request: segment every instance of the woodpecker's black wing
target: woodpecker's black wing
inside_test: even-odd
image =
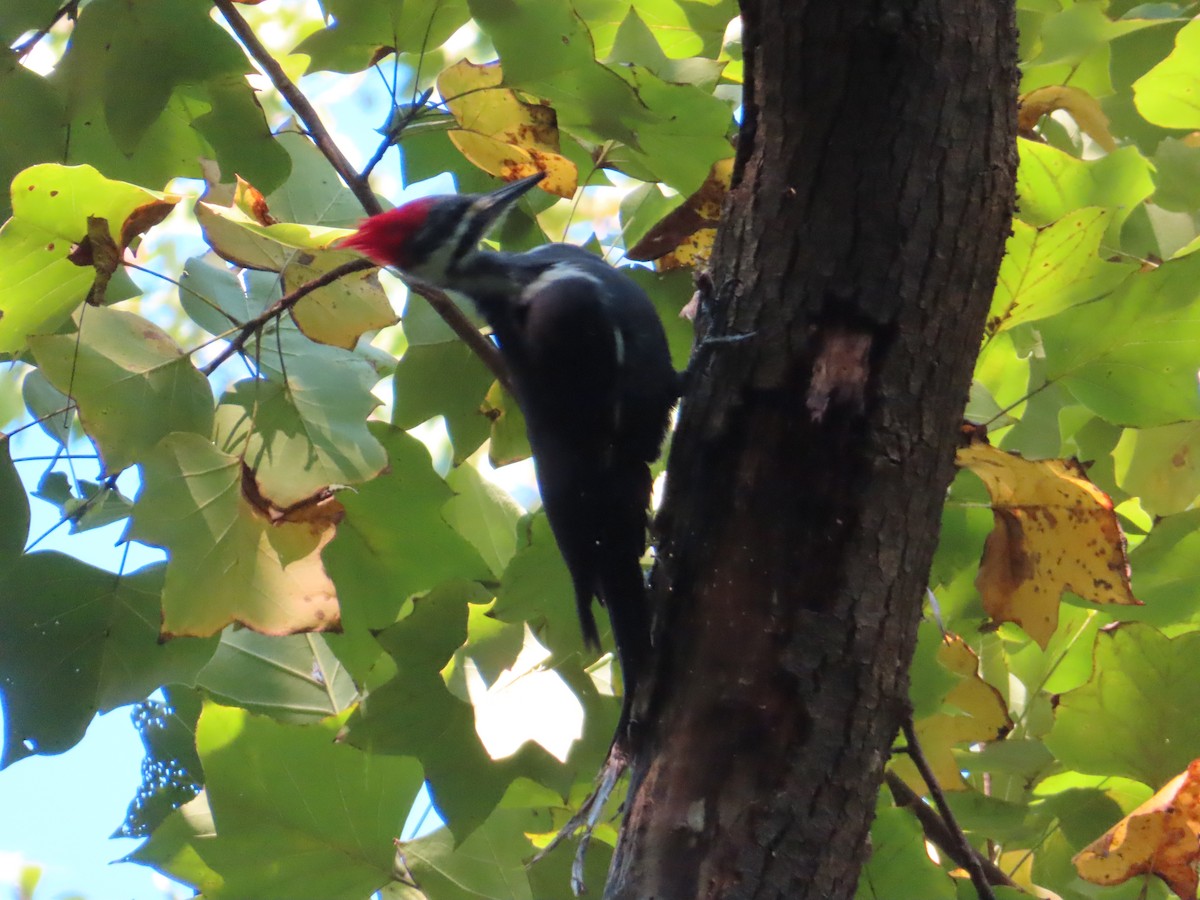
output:
[[[544,508],[573,580],[584,641],[599,646],[591,601],[596,596],[608,608],[627,686],[630,692],[649,650],[649,626],[641,565],[651,485],[649,463],[657,456],[678,389],[658,313],[635,282],[579,248],[553,244],[515,258],[525,274],[523,288],[504,306],[506,321],[492,323],[508,361],[528,428]]]

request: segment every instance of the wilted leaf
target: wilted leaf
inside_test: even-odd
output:
[[[107,474],[117,473],[143,457],[158,441],[171,432],[191,432],[207,435],[212,428],[213,402],[209,383],[165,332],[144,318],[122,310],[88,307],[81,313],[77,333],[31,337],[30,344],[41,371],[56,389],[75,398],[85,431],[95,442]]]
[[[734,160],[730,157],[716,162],[702,186],[684,202],[669,213],[628,251],[627,256],[633,260],[656,260],[659,271],[703,264],[710,256],[725,197],[730,187]]]
[[[438,77],[438,91],[462,129],[450,131],[450,138],[464,155],[483,170],[510,181],[545,171],[546,177],[540,184],[541,188],[560,197],[571,198],[577,188],[578,173],[574,164],[561,155],[555,112],[549,105],[523,102],[512,90],[503,87],[503,74],[498,63],[476,65],[464,59],[445,70]]]
[[[987,539],[976,582],[986,611],[996,622],[1015,621],[1044,648],[1057,628],[1059,598],[1065,589],[1095,603],[1138,604],[1131,591],[1125,540],[1109,498],[1089,481],[1082,466],[1074,460],[1027,461],[976,440],[958,451],[957,464],[972,471],[984,482],[991,498],[995,527]]]
[[[952,750],[960,744],[990,742],[1001,738],[1013,727],[1003,696],[978,674],[979,658],[957,635],[946,635],[937,655],[940,665],[955,677],[956,684],[945,696],[943,704],[945,710],[915,721],[914,728],[923,751],[941,788],[953,791],[967,789]],[[896,755],[891,766],[918,794],[926,794],[928,789],[908,756]]]
[[[1109,129],[1109,122],[1100,105],[1093,96],[1081,88],[1065,85],[1052,85],[1036,89],[1022,96],[1019,101],[1018,128],[1023,137],[1033,137],[1033,129],[1041,118],[1057,110],[1065,110],[1071,115],[1081,130],[1088,135],[1107,152],[1116,150],[1116,143]]]
[[[1200,760],[1193,760],[1186,771],[1170,781],[1150,799],[1118,822],[1103,835],[1074,857],[1073,861],[1081,878],[1099,885],[1121,884],[1133,877],[1151,873],[1160,877],[1181,900],[1195,900],[1198,884],[1197,868],[1200,863]]]
[[[320,551],[333,538],[342,508],[333,500],[320,500],[285,512],[265,506],[240,459],[220,452],[210,441],[196,434],[176,433],[168,436],[143,458],[143,488],[135,508],[130,537],[166,549],[171,554],[163,594],[163,635],[210,635],[236,621],[269,635],[336,628],[339,615],[335,589],[321,562]]]

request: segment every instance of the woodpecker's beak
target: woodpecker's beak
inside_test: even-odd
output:
[[[473,212],[483,217],[489,222],[496,220],[505,211],[515,204],[517,200],[545,178],[546,172],[539,172],[507,184],[487,194],[479,196],[472,205]]]

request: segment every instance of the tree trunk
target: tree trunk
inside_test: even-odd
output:
[[[681,411],[659,531],[657,673],[640,705],[644,730],[633,758],[633,786],[606,896],[634,900],[771,897],[824,900],[854,896],[882,772],[906,704],[908,669],[972,367],[1009,227],[1015,170],[1015,32],[1012,3],[1001,0],[744,0],[745,116],[735,183],[707,281],[701,283],[702,314],[710,335],[752,335],[703,347]]]

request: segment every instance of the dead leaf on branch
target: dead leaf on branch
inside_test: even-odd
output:
[[[1029,92],[1019,99],[1018,124],[1019,133],[1026,138],[1038,139],[1033,130],[1041,118],[1057,110],[1063,110],[1069,113],[1082,131],[1088,135],[1107,152],[1116,150],[1116,143],[1109,129],[1109,122],[1098,101],[1087,92],[1077,87],[1062,85],[1049,85]]]
[[[95,278],[86,298],[86,302],[93,306],[103,305],[109,283],[121,264],[125,249],[131,245],[136,238],[164,220],[178,202],[177,198],[150,201],[132,210],[121,225],[119,242],[113,237],[109,222],[106,218],[88,215],[87,220],[87,233],[68,255],[68,259],[77,266],[90,266],[95,268]]]
[[[729,158],[716,161],[702,186],[682,204],[667,215],[627,252],[627,258],[637,261],[655,261],[657,270],[663,271],[697,265],[707,261],[711,253],[725,197],[730,188],[734,159]]]
[[[1148,873],[1156,875],[1164,881],[1173,893],[1184,900],[1195,900],[1198,885],[1197,867],[1200,863],[1200,759],[1192,762],[1186,771],[1170,781],[1162,789],[1074,857],[1073,862],[1080,877],[1095,884],[1114,885]]]
[[[1072,458],[1029,461],[990,446],[985,439],[974,434],[969,445],[958,450],[957,465],[969,469],[983,481],[991,498],[995,525],[987,538],[976,582],[985,609],[995,622],[1015,622],[1044,649],[1058,625],[1058,609],[1062,592],[1068,590],[1089,601],[1101,604],[1141,605],[1132,593],[1126,543],[1110,498],[1089,480],[1082,465]]]

